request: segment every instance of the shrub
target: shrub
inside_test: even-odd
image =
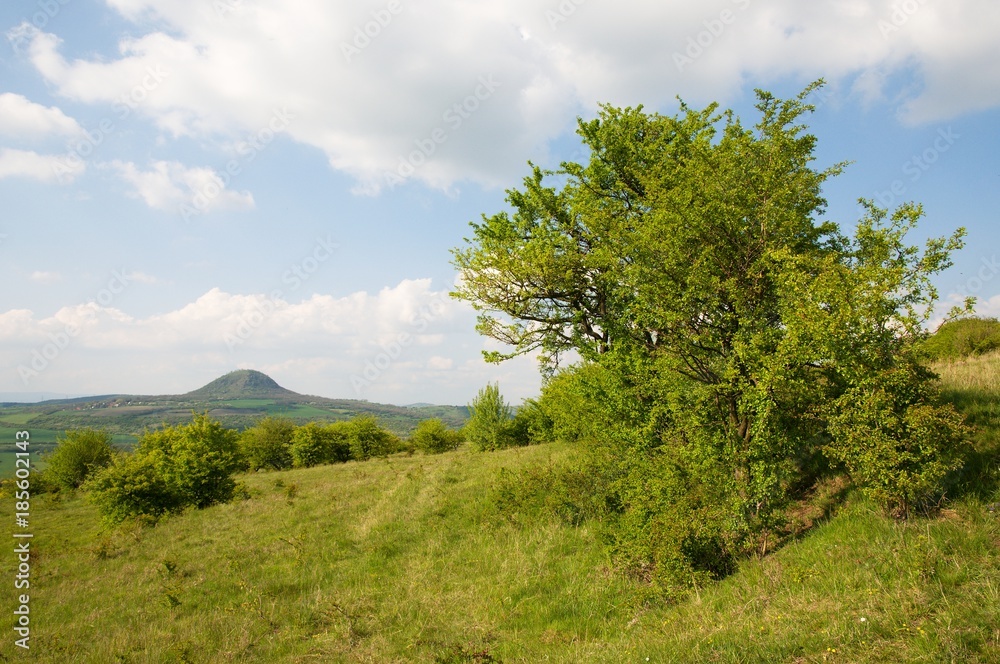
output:
[[[540,402],[533,399],[527,399],[507,425],[506,440],[508,445],[521,446],[546,442],[551,442],[555,440],[552,420],[541,407]]]
[[[344,422],[329,424],[311,422],[305,425],[297,427],[293,432],[290,449],[293,465],[297,467],[309,467],[317,465],[349,461],[351,457],[350,434],[350,425]]]
[[[218,502],[226,502],[232,498],[235,485],[232,475],[240,466],[240,459],[236,433],[223,427],[219,422],[211,420],[207,415],[196,415],[191,423],[182,426],[170,427],[146,434],[140,439],[136,452],[141,454],[159,450],[169,459],[161,467],[164,478],[183,504],[202,508]]]
[[[456,449],[465,440],[460,432],[448,429],[440,419],[436,418],[420,421],[410,439],[415,448],[427,454],[440,453]]]
[[[234,496],[236,484],[232,476],[240,463],[236,433],[223,427],[219,422],[210,420],[207,415],[196,415],[191,423],[144,433],[132,453],[118,456],[109,466],[94,474],[85,486],[107,522],[116,523],[130,517],[146,515],[154,518],[192,506],[199,508],[230,500]]]
[[[994,318],[967,317],[943,323],[922,345],[923,352],[932,360],[957,359],[986,353],[1000,348],[1000,321]]]
[[[116,457],[110,465],[94,475],[85,486],[90,492],[90,499],[97,507],[106,522],[116,524],[131,518],[146,516],[158,518],[165,514],[183,509],[183,505],[177,492],[168,484],[163,468],[166,463],[165,455],[159,450],[153,452],[124,454]]]
[[[477,395],[469,405],[470,417],[465,426],[464,431],[466,437],[477,450],[484,451],[497,450],[511,445],[510,428],[511,419],[510,409],[500,393],[498,385],[490,384],[480,390]]]
[[[396,436],[380,426],[375,418],[371,416],[362,416],[351,420],[347,429],[352,459],[359,460],[364,460],[374,457],[386,456],[394,452],[398,449],[400,442]]]
[[[69,490],[79,488],[93,472],[110,464],[113,456],[112,437],[108,432],[89,429],[70,431],[57,441],[56,449],[46,457],[47,465],[44,472],[45,478],[53,484],[61,488]]]
[[[844,464],[852,478],[864,492],[897,516],[906,517],[911,509],[932,499],[941,492],[946,476],[961,465],[960,447],[967,432],[961,415],[951,406],[932,403],[926,386],[915,383],[910,370],[903,368],[881,374],[846,392],[835,404],[836,413],[830,420],[831,441],[827,447],[827,454]]]
[[[266,417],[254,426],[247,429],[240,435],[240,450],[249,470],[254,471],[262,469],[280,470],[292,467],[293,461],[290,449],[295,426],[291,420],[283,418]]]

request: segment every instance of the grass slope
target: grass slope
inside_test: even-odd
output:
[[[79,498],[33,503],[32,661],[48,662],[780,662],[1000,662],[1000,518],[990,508],[997,500],[998,358],[947,368],[948,396],[971,411],[978,427],[978,451],[963,490],[938,516],[899,523],[888,519],[854,496],[800,538],[763,559],[745,561],[735,575],[672,606],[644,604],[642,588],[614,574],[591,525],[575,528],[554,521],[516,527],[490,506],[489,490],[500,469],[561,462],[574,453],[570,446],[552,445],[479,455],[465,450],[434,457],[417,456],[247,476],[251,499],[176,516],[154,527],[102,532],[94,509]],[[0,661],[29,661],[12,646],[13,583],[0,583],[0,606],[6,616]],[[0,578],[13,579],[14,555],[0,553]],[[4,497],[0,519],[12,522],[13,502]]]

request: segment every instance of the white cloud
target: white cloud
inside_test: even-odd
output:
[[[359,191],[375,192],[387,184],[386,174],[415,165],[412,177],[445,190],[464,178],[492,185],[523,171],[525,158],[543,158],[548,141],[572,127],[574,113],[592,113],[597,102],[670,106],[676,93],[695,102],[738,96],[746,79],[764,83],[781,78],[851,80],[872,71],[914,74],[919,83],[896,103],[907,122],[928,122],[1000,104],[1000,46],[992,28],[1000,22],[1000,5],[984,0],[898,3],[893,0],[833,0],[826,2],[728,0],[621,4],[518,0],[500,5],[443,2],[403,3],[401,12],[374,24],[372,12],[385,9],[312,0],[217,3],[112,0],[110,4],[132,21],[154,20],[163,30],[121,40],[119,59],[66,60],[57,37],[22,25],[32,63],[62,96],[85,102],[114,102],[130,95],[138,110],[171,134],[232,141],[267,130],[277,109],[287,109],[293,118],[282,129],[294,140],[323,150],[333,167],[356,176]],[[865,96],[879,95],[868,78]]]
[[[86,166],[81,160],[59,155],[42,155],[32,151],[9,148],[0,148],[0,179],[8,177],[25,177],[46,182],[70,182],[85,171]]]
[[[427,361],[427,368],[432,370],[441,371],[446,371],[452,369],[454,362],[451,358],[447,358],[439,356],[432,356]]]
[[[141,171],[133,162],[115,161],[110,164],[126,182],[132,185],[136,196],[142,198],[149,207],[154,209],[182,211],[182,207],[194,214],[217,210],[245,210],[254,208],[254,200],[252,194],[246,191],[237,192],[226,188],[224,179],[213,169],[205,167],[189,168],[178,162],[153,161],[151,170]]]
[[[61,276],[58,272],[40,271],[34,271],[30,276],[30,280],[42,283],[53,283],[61,280]]]
[[[47,107],[33,102],[21,95],[12,93],[1,93],[0,98],[0,134],[15,138],[35,138],[55,135],[72,137],[81,135],[84,131],[75,120],[67,116],[57,107]]]
[[[297,303],[258,294],[230,294],[214,288],[187,305],[170,312],[139,318],[115,308],[91,303],[62,308],[47,318],[38,318],[31,311],[15,310],[0,314],[0,359],[6,367],[30,367],[32,354],[69,330],[69,341],[27,385],[33,389],[69,386],[76,392],[168,393],[193,389],[199,385],[179,386],[180,379],[202,374],[207,381],[235,367],[262,369],[288,388],[304,393],[402,403],[432,400],[464,404],[488,381],[500,380],[508,400],[515,401],[537,394],[540,382],[535,362],[530,357],[496,368],[481,359],[482,340],[474,331],[475,312],[468,305],[451,300],[445,291],[432,291],[430,279],[408,280],[374,294],[360,292],[342,297],[318,294]],[[0,376],[0,390],[25,388],[16,371]],[[129,384],[109,384],[107,376],[115,376]]]
[[[159,284],[163,282],[158,278],[140,271],[132,271],[125,275],[128,281],[146,284]]]

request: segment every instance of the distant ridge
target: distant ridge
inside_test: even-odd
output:
[[[192,412],[205,413],[228,428],[242,430],[267,417],[287,418],[295,423],[344,421],[361,416],[373,416],[397,435],[408,436],[422,419],[439,418],[452,429],[463,426],[470,414],[465,406],[428,405],[405,407],[353,399],[335,399],[297,393],[282,387],[263,372],[251,370],[239,370],[225,374],[200,388],[185,394],[144,395],[114,394],[53,400],[36,403],[0,403],[0,428],[19,430],[31,426],[31,442],[53,446],[60,432],[84,428],[103,429],[120,436],[134,437],[161,426],[191,422]]]
[[[207,400],[216,400],[246,398],[260,398],[283,399],[301,397],[301,395],[286,389],[277,384],[273,379],[261,372],[253,370],[236,370],[220,377],[200,388],[181,396],[188,399]]]

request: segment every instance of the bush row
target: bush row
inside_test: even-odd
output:
[[[350,421],[331,423],[312,422],[298,427],[289,419],[268,417],[242,432],[226,428],[206,415],[196,415],[189,424],[169,426],[142,434],[131,452],[123,453],[113,449],[111,435],[105,431],[85,430],[67,432],[53,452],[46,457],[46,467],[36,482],[36,491],[84,489],[98,507],[105,521],[113,525],[134,517],[155,519],[190,507],[201,508],[231,500],[241,489],[232,474],[241,471],[277,470],[368,459],[406,450],[433,453],[455,449],[463,440],[461,433],[447,429],[440,420],[422,421],[407,444],[367,415]]]

